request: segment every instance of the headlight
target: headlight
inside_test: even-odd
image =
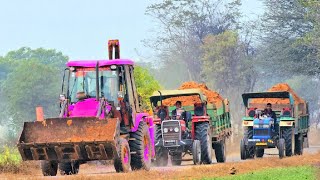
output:
[[[253,128],[259,128],[259,125],[253,125]]]
[[[269,128],[269,125],[264,125],[261,127],[265,128]]]
[[[175,132],[179,132],[179,128],[177,127],[175,128],[174,129]]]
[[[165,133],[169,132],[168,131],[168,128],[164,128],[163,131]]]

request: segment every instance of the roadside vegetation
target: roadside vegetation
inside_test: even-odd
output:
[[[248,180],[252,179],[267,180],[283,180],[306,179],[310,180],[317,179],[316,177],[317,170],[315,167],[309,166],[302,166],[298,167],[292,167],[280,168],[268,169],[261,171],[257,171],[239,175],[225,177],[217,178],[204,178],[204,180]]]

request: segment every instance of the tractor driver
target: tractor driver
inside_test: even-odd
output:
[[[272,107],[271,103],[267,103],[266,109],[264,111],[264,115],[266,115],[272,118],[273,118],[274,122],[276,122],[276,118],[277,118],[275,113],[272,109]]]
[[[278,126],[276,114],[272,109],[272,105],[271,103],[267,103],[267,106],[263,113],[265,114],[263,115],[266,115],[270,117],[274,120],[274,124],[273,128],[275,133],[277,134],[278,128]]]
[[[176,117],[176,119],[185,119],[186,113],[184,109],[183,110],[181,101],[178,101],[175,103],[176,109],[172,111],[172,117]]]

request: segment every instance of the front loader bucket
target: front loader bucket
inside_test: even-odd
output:
[[[117,139],[119,135],[120,124],[117,118],[104,120],[96,118],[50,118],[43,121],[31,122],[25,122],[24,125],[23,130],[18,143],[18,148],[23,160],[52,160],[60,162],[74,160],[84,161],[95,160],[112,160],[116,155]]]

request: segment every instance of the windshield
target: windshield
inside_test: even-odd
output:
[[[71,102],[75,102],[79,101],[76,98],[76,94],[80,92],[84,92],[87,97],[90,98],[96,98],[96,73],[94,69],[77,69],[76,72],[72,72],[70,78],[69,88],[70,90],[70,96]],[[100,93],[99,94],[100,97],[105,97],[109,102],[113,102],[115,103],[117,102],[118,84],[117,71],[112,71],[108,69],[100,69],[99,74]]]

